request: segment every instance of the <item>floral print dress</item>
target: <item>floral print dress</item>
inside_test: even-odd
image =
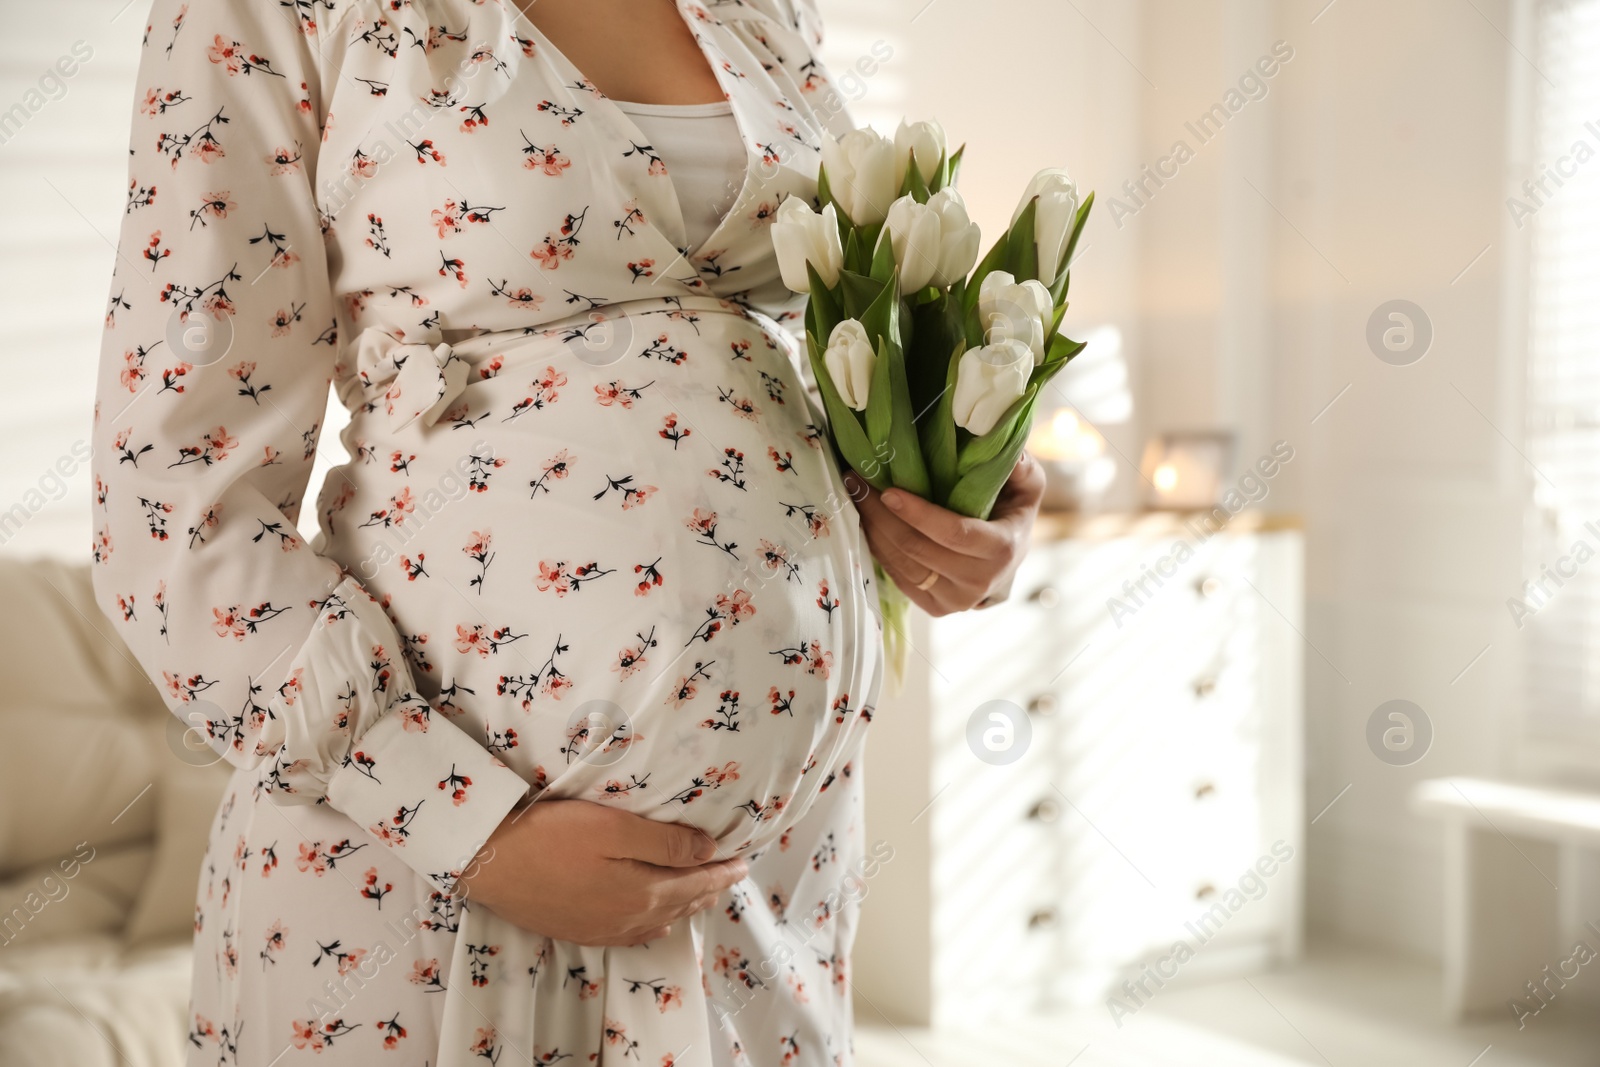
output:
[[[818,1065],[850,1063],[848,958],[863,881],[886,856],[863,847],[860,755],[880,683],[880,625],[868,554],[787,326],[797,314],[779,279],[767,228],[785,196],[813,197],[822,135],[847,124],[815,49],[821,30],[809,0],[674,0],[731,102],[750,161],[733,207],[700,247],[683,248],[683,211],[659,155],[620,109],[592,86],[509,0],[156,0],[142,48],[125,214],[107,312],[95,426],[95,571],[99,600],[173,709],[237,768],[215,820],[197,895],[191,1064],[387,1064]],[[456,880],[498,824],[526,796],[577,798],[702,828],[751,869],[714,907],[643,947],[597,949],[530,935],[457,897]],[[315,502],[304,499],[331,383],[350,414],[346,451]],[[301,508],[315,507],[321,535],[307,544],[295,530]]]

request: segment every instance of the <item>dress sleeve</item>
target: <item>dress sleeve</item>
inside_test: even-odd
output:
[[[817,0],[775,0],[787,7],[787,21],[806,46],[805,67],[800,73],[814,110],[825,129],[834,137],[841,137],[857,125],[850,113],[844,88],[836,79],[822,58],[821,51],[826,36],[823,16]],[[863,56],[862,61],[871,64],[881,61],[875,44],[871,55]]]
[[[143,46],[132,119],[128,189],[102,342],[94,432],[96,597],[173,711],[234,765],[257,771],[261,787],[280,803],[327,803],[357,823],[446,890],[526,789],[526,782],[417,694],[393,623],[364,587],[301,540],[294,526],[307,486],[338,353],[335,311],[316,195],[319,144],[339,59],[334,0],[282,5],[275,0],[155,0]]]

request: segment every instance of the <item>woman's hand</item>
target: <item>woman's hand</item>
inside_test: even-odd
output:
[[[584,800],[539,800],[517,810],[501,823],[458,884],[458,893],[523,929],[552,938],[589,946],[636,945],[667,935],[672,923],[712,906],[721,892],[745,877],[748,868],[743,858],[713,862],[718,850],[710,837],[694,827],[663,823]]]
[[[1005,600],[1027,548],[1031,531],[1043,496],[1045,481],[1042,467],[1025,451],[1001,491],[988,521],[965,517],[897,488],[879,493],[852,471],[845,476],[873,555],[904,593],[930,615],[940,616]]]

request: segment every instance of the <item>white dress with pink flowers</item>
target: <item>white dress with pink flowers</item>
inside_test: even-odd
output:
[[[694,248],[661,153],[506,0],[155,0],[140,68],[125,216],[107,313],[95,430],[97,590],[107,613],[174,708],[238,768],[216,819],[198,891],[191,1064],[384,1064],[822,1065],[850,1063],[848,961],[863,881],[888,853],[863,846],[860,754],[880,682],[880,632],[869,557],[787,329],[797,310],[779,281],[768,228],[784,196],[814,197],[821,136],[848,123],[814,50],[821,32],[810,0],[675,0],[727,94],[750,160],[731,210]],[[456,879],[528,790],[700,826],[751,871],[709,911],[645,947],[596,949],[530,935],[455,897]],[[347,452],[313,505],[304,500],[331,382],[350,413]],[[303,506],[315,507],[322,535],[308,545],[294,526]]]

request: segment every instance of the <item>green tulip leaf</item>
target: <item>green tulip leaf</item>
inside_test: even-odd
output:
[[[1049,289],[1052,304],[1060,308],[1065,308],[1067,294],[1070,284],[1071,273],[1070,269],[1061,271]]]
[[[860,262],[861,256],[860,248],[861,238],[861,232],[852,226],[845,235],[843,239],[843,268],[856,273],[864,273]]]
[[[890,458],[890,437],[894,412],[891,365],[889,354],[890,341],[878,334],[875,338],[876,356],[864,415],[867,436],[876,456]]]
[[[857,250],[858,264],[856,268],[860,273],[870,274],[872,256],[876,249],[878,239],[885,226],[881,223],[868,226],[860,226]]]
[[[992,271],[1004,269],[1004,260],[1008,243],[1008,235],[1003,233],[980,261],[971,277],[967,281],[962,300],[963,311],[969,312],[977,305],[982,282]]]
[[[850,271],[842,271],[840,278],[840,289],[845,317],[861,320],[868,309],[878,298],[883,288],[884,283],[873,279],[869,276]]]
[[[967,316],[964,328],[964,338],[967,347],[973,349],[981,347],[987,343],[985,330],[978,320],[976,315]]]
[[[847,248],[850,235],[854,233],[856,228],[845,212],[835,202],[836,216],[841,249]],[[843,260],[842,265],[847,267],[851,265],[848,260]]]
[[[934,177],[929,183],[930,194],[939,192],[948,186],[950,182],[950,153],[946,149],[941,155]]]
[[[948,161],[947,174],[941,187],[951,187],[957,185],[960,166],[965,146],[963,145],[950,155]]]
[[[903,336],[902,343],[913,406],[920,412],[933,403],[944,384],[949,351],[958,337],[951,332],[950,299],[948,294],[931,286],[917,294],[908,304],[908,309],[902,313]]]
[[[958,278],[946,291],[946,302],[944,306],[947,317],[958,318],[961,310],[968,281],[964,278]]]
[[[889,231],[886,227],[881,233],[874,251],[869,275],[875,280],[882,282],[886,282],[896,266],[895,256]]]
[[[833,328],[844,316],[839,296],[828,288],[811,263],[807,261],[806,267],[810,289],[807,310],[807,328],[825,345]]]
[[[950,510],[974,518],[987,519],[1001,490],[1010,476],[1025,446],[1031,427],[1032,398],[1029,397],[1025,416],[1019,419],[1000,449],[982,463],[975,466],[961,476],[951,491],[945,506]]]
[[[917,414],[912,405],[903,354],[899,344],[886,338],[880,350],[880,363],[887,363],[889,374],[889,393],[892,403],[892,414],[888,440],[889,458],[893,482],[896,486],[923,498],[929,497],[930,485],[917,429]]]
[[[1035,232],[1038,200],[1037,196],[1028,202],[1007,234],[1006,268],[1018,282],[1038,278]]]
[[[858,317],[870,336],[876,338],[882,336],[889,337],[900,343],[898,280],[897,271],[892,270],[885,281],[869,280],[871,285],[878,286],[871,301]]]
[[[1074,220],[1073,228],[1062,254],[1062,262],[1056,266],[1058,271],[1069,270],[1072,259],[1080,237],[1085,226],[1094,202],[1095,194],[1091,191],[1080,206]]]
[[[959,452],[957,464],[957,475],[963,477],[986,462],[1004,449],[1019,420],[1023,419],[1024,411],[1030,409],[1039,387],[1031,382],[1022,395],[1009,406],[989,432],[981,436],[973,436]]]
[[[1041,385],[1065,367],[1068,362],[1086,347],[1087,342],[1071,340],[1063,335],[1057,334],[1053,338],[1046,352],[1046,358],[1034,371],[1030,377],[1030,381]]]
[[[1059,335],[1059,330],[1067,308],[1066,304],[1059,304],[1054,307],[1051,320],[1045,334],[1045,338],[1053,338]]]
[[[966,348],[964,342],[957,341],[947,364],[945,379],[937,400],[923,415],[919,426],[921,443],[928,470],[932,501],[943,503],[956,481],[957,429],[952,416],[954,386],[960,359]]]
[[[901,195],[910,195],[918,204],[926,204],[930,197],[931,192],[912,153],[914,158],[909,162],[905,179],[902,186]]]

